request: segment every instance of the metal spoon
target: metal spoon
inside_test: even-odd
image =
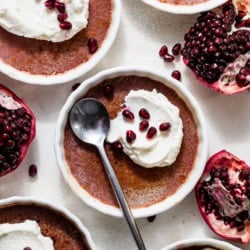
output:
[[[98,150],[102,159],[105,170],[122,211],[129,226],[138,247],[138,249],[142,250],[146,249],[139,231],[130,209],[124,195],[115,173],[108,159],[103,145],[106,137],[109,131],[110,125],[110,121],[108,113],[104,105],[98,101],[90,98],[86,98],[79,101],[72,107],[69,118],[71,127],[73,131],[78,138],[84,142],[94,145]]]

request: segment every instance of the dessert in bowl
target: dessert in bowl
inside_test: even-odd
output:
[[[161,249],[164,250],[210,250],[239,250],[241,249],[227,242],[211,238],[190,238],[192,239],[181,240],[173,243]]]
[[[209,10],[214,8],[226,2],[228,0],[141,0],[145,3],[150,6],[160,10],[163,11],[172,13],[177,14],[192,14],[201,12]]]
[[[80,77],[93,68],[105,55],[111,46],[115,38],[119,26],[121,10],[121,4],[119,0],[91,0],[57,1],[53,0],[43,1],[42,0],[26,3],[12,0],[7,3],[0,3],[0,12],[1,16],[0,25],[0,71],[10,77],[23,82],[33,84],[47,85],[64,83]],[[28,20],[26,13],[28,5],[30,14]]]
[[[6,249],[45,249],[56,250],[71,249],[80,250],[87,249],[85,250],[96,249],[91,237],[87,229],[78,218],[65,208],[50,202],[33,197],[11,197],[6,199],[0,200],[0,245]]]
[[[60,112],[56,128],[55,149],[59,166],[66,181],[77,195],[87,204],[104,213],[116,216],[122,215],[110,186],[100,159],[94,147],[81,142],[74,136],[68,121],[68,114],[75,102],[82,98],[95,98],[102,102],[107,109],[111,119],[111,126],[105,147],[109,158],[130,206],[135,217],[144,217],[157,214],[166,210],[180,202],[186,195],[190,193],[201,174],[207,157],[207,142],[204,119],[197,103],[187,89],[176,80],[167,78],[156,71],[141,67],[118,67],[101,72],[81,84],[70,96]],[[137,111],[130,109],[130,105],[134,107]]]

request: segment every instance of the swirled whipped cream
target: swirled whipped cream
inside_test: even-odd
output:
[[[86,27],[88,22],[89,8],[89,0],[60,0],[60,2],[64,3],[66,7],[66,12],[68,16],[66,20],[72,24],[72,28],[67,30],[61,29],[58,22],[57,18],[59,13],[56,8],[50,9],[45,6],[45,0],[9,0],[5,1],[1,0],[0,3],[0,26],[8,31],[17,35],[41,40],[45,40],[55,42],[60,42],[71,38],[81,30]]]
[[[28,247],[33,250],[54,250],[53,243],[52,239],[48,237],[42,236],[40,228],[36,221],[27,220],[21,223],[10,224],[8,223],[0,224],[0,250],[11,249],[23,249],[26,247]]]
[[[155,90],[151,91],[141,90],[131,90],[125,98],[125,102],[124,104],[125,108],[135,115],[133,120],[126,119],[123,114],[123,110],[119,112],[116,118],[111,121],[110,131],[106,140],[111,143],[118,141],[122,144],[124,152],[137,164],[147,168],[168,166],[175,162],[176,159],[181,147],[183,135],[183,125],[179,113],[179,109],[170,102],[163,94],[159,93]],[[147,110],[150,115],[148,120],[149,126],[144,132],[139,129],[139,124],[143,119],[139,114],[139,112],[142,108]],[[128,142],[126,131],[130,131],[129,130],[134,132],[137,138],[132,142]],[[156,129],[156,133],[152,138],[148,138],[147,135],[150,127],[154,127]],[[171,127],[166,131],[160,131],[159,126],[164,123],[169,123]]]

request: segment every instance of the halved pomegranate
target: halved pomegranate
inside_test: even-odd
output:
[[[203,13],[198,17],[196,22],[184,36],[185,42],[183,49],[181,51],[184,63],[192,70],[198,79],[206,86],[224,94],[232,94],[241,92],[250,89],[250,15],[249,10],[250,0],[235,0],[233,1],[229,1],[220,8],[222,9],[217,9],[213,12],[209,11]]]
[[[195,188],[196,197],[201,214],[210,228],[218,235],[226,239],[238,241],[242,243],[250,243],[250,168],[246,163],[230,153],[224,150],[223,150],[211,156],[206,165],[204,172],[200,180]]]
[[[36,120],[34,115],[24,102],[11,91],[4,86],[0,84],[0,177],[12,171],[18,167],[24,158],[31,142],[35,136],[36,128]]]

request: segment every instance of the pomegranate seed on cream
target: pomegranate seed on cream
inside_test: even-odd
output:
[[[55,42],[59,42],[67,40],[71,38],[87,26],[89,11],[89,0],[72,0],[56,1],[57,5],[64,6],[67,12],[67,21],[73,26],[69,29],[61,29],[58,20],[58,14],[60,14],[58,9],[62,10],[62,8],[52,8],[46,7],[44,0],[35,0],[37,1],[24,0],[20,1],[16,0],[9,0],[7,1],[0,1],[0,26],[8,31],[17,35],[40,40],[45,40]]]
[[[124,119],[124,109],[120,111],[115,119],[111,120],[111,125],[107,140],[108,142],[113,143],[119,141],[121,144],[124,152],[137,164],[143,167],[149,168],[154,167],[161,167],[168,166],[175,162],[176,159],[181,147],[183,135],[183,125],[179,113],[179,109],[170,102],[163,94],[159,93],[154,89],[153,91],[139,90],[131,90],[125,98],[124,107],[135,115],[133,119],[134,120]],[[167,133],[160,133],[159,126],[162,124],[167,122],[172,125]],[[132,131],[136,136],[132,143],[127,137],[127,131]],[[146,120],[141,116],[142,110],[146,110],[148,114],[148,119]],[[148,126],[141,126],[146,121]]]

